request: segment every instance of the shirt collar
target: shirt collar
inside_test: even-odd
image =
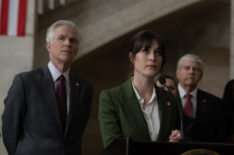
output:
[[[182,85],[178,84],[178,88],[180,97],[183,98],[187,93],[181,86]],[[188,93],[191,95],[194,97],[196,97],[197,93],[197,88],[195,88],[192,92]]]
[[[56,81],[61,74],[63,74],[66,80],[70,80],[69,79],[70,68],[66,71],[62,73],[57,69],[51,61],[48,63],[48,67],[50,71],[54,82]]]
[[[144,100],[139,94],[133,83],[133,80],[132,83],[133,89],[139,102],[142,104],[144,103]],[[156,95],[156,90],[153,84],[153,93],[151,97],[151,98],[148,103],[150,103],[155,99]]]

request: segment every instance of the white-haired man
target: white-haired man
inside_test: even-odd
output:
[[[28,154],[33,155],[81,155],[81,138],[88,120],[90,110],[92,94],[92,86],[86,81],[75,74],[70,72],[70,64],[78,52],[79,40],[79,35],[76,26],[73,22],[66,20],[59,20],[50,26],[47,32],[46,41],[46,46],[50,56],[50,62],[43,68],[41,68],[28,72],[21,73],[16,76],[5,100],[5,107],[2,119],[3,119],[3,140],[9,155],[24,155]]]
[[[222,142],[226,141],[226,132],[225,123],[221,101],[219,98],[211,94],[201,90],[197,88],[197,86],[203,75],[203,71],[204,65],[201,59],[197,56],[193,54],[186,54],[179,59],[177,64],[177,68],[176,75],[179,81],[178,87],[179,95],[182,105],[184,113],[184,123],[185,139],[190,141],[207,142]]]

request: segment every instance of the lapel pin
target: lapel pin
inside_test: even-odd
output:
[[[171,103],[169,102],[166,103],[167,106],[171,106]]]
[[[78,81],[75,85],[78,87],[79,85]]]

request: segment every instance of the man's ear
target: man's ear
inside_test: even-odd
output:
[[[51,46],[52,45],[48,42],[46,42],[46,47],[48,52],[50,52]]]
[[[131,51],[129,54],[129,60],[133,65],[134,63],[134,56]]]

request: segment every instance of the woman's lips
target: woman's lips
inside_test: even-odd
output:
[[[146,65],[146,67],[156,68],[156,65]]]

